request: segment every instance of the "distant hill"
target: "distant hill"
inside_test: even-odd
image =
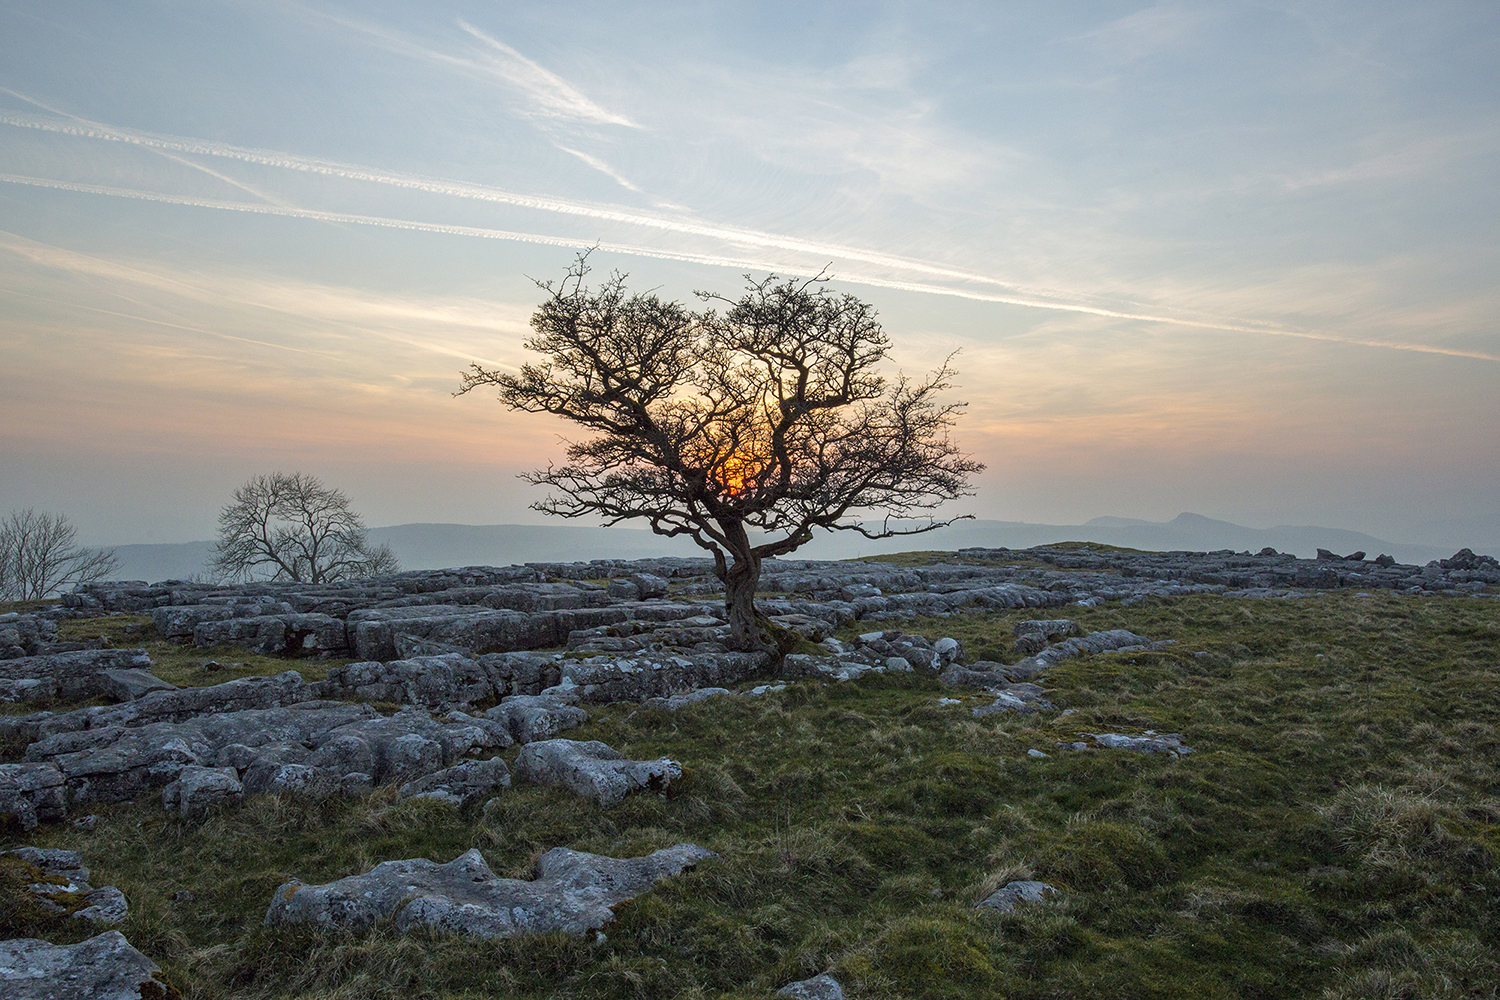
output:
[[[1146,550],[1259,550],[1267,546],[1309,558],[1321,547],[1343,554],[1364,550],[1370,558],[1385,552],[1402,562],[1420,564],[1450,555],[1456,549],[1388,542],[1355,531],[1307,526],[1252,528],[1185,512],[1167,523],[1104,516],[1080,525],[1053,525],[991,520],[964,521],[932,533],[873,541],[848,532],[824,535],[798,551],[797,557],[838,559],[924,549],[951,550],[968,547],[1026,547],[1060,541],[1085,541]],[[390,544],[405,568],[416,569],[474,565],[504,565],[536,561],[583,561],[599,558],[633,559],[659,555],[698,555],[702,552],[689,540],[664,538],[642,529],[589,527],[573,525],[473,525],[416,523],[370,529],[371,541]],[[204,542],[115,546],[121,561],[120,579],[164,580],[206,574],[214,543]],[[1500,556],[1500,547],[1469,543],[1478,552]]]

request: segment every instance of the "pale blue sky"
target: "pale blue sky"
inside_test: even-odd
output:
[[[466,361],[518,364],[536,278],[560,275],[578,246],[601,244],[595,260],[671,297],[737,289],[742,270],[811,273],[828,264],[842,286],[879,306],[902,366],[915,371],[962,347],[963,442],[990,466],[969,509],[983,516],[1068,523],[1103,514],[1165,519],[1184,509],[1255,525],[1318,523],[1433,544],[1500,539],[1500,193],[1500,8],[1493,4],[590,4],[58,3],[0,3],[0,510],[29,504],[68,512],[95,543],[204,539],[232,487],[255,472],[302,468],[347,488],[372,522],[534,520],[514,473],[555,455],[562,426],[450,394]]]

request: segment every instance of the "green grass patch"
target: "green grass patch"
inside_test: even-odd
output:
[[[971,705],[939,706],[947,691],[929,677],[892,674],[834,686],[801,682],[763,698],[714,699],[671,713],[621,705],[602,708],[571,738],[603,740],[633,759],[669,755],[692,770],[674,796],[636,795],[608,812],[554,789],[517,786],[472,812],[376,795],[315,804],[261,797],[195,822],[169,817],[154,800],[101,808],[91,832],[63,824],[36,829],[26,842],[81,850],[97,885],[118,884],[132,903],[123,931],[192,998],[764,997],[781,984],[832,968],[852,997],[1207,998],[1494,997],[1500,968],[1500,607],[1492,600],[1331,593],[1293,602],[1199,597],[1067,611],[1086,630],[1121,628],[1179,643],[1161,653],[1100,655],[1065,662],[1043,680],[1050,700],[1077,713],[972,718]],[[627,857],[688,840],[722,856],[621,907],[602,944],[553,936],[495,943],[445,936],[262,928],[270,893],[289,876],[320,883],[399,858],[446,860],[477,846],[497,873],[529,878],[537,855],[557,845]],[[905,630],[962,639],[972,657],[1012,659],[1011,628],[1033,610],[911,622]],[[1196,752],[1183,757],[1058,747],[1089,732],[1180,732]],[[1064,888],[1064,895],[1004,917],[973,905],[1004,881],[1032,876]],[[261,666],[255,658],[172,647],[185,672],[211,656]],[[339,662],[269,660],[260,673]],[[138,628],[127,643],[158,650]]]

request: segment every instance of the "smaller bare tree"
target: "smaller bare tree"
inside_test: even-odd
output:
[[[371,576],[400,569],[398,561],[388,545],[370,546],[362,517],[350,509],[348,496],[311,475],[278,473],[254,477],[234,492],[233,502],[221,510],[218,544],[212,566],[216,574],[229,579],[263,578],[312,583],[320,583]]]
[[[76,543],[76,529],[62,513],[42,513],[29,508],[22,511],[12,511],[0,525],[0,594],[7,600],[41,600],[70,587],[105,579],[119,568],[119,561],[112,550],[84,548]]]

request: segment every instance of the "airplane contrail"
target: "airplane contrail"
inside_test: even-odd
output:
[[[771,261],[669,251],[656,248],[504,230],[280,206],[264,203],[237,202],[1,173],[0,182],[204,208],[520,242],[580,249],[589,249],[714,266],[773,271],[793,275],[806,275],[807,269]],[[840,280],[857,284],[990,302],[1203,329],[1289,337],[1366,347],[1391,349],[1500,362],[1500,355],[1418,344],[1357,339],[1328,334],[1228,323],[1219,323],[998,294],[861,275],[840,274]]]
[[[802,239],[762,231],[652,215],[619,206],[599,205],[553,197],[521,194],[486,185],[388,171],[301,156],[278,151],[239,147],[217,142],[128,130],[68,115],[67,121],[35,115],[0,112],[0,124],[137,145],[147,148],[233,159],[258,165],[384,185],[432,194],[577,216],[714,239],[743,246],[782,250],[867,263],[922,275],[1002,288],[1014,294],[1068,301],[1062,293],[1020,285],[975,272],[841,244]],[[5,87],[1,91],[51,111],[55,110]],[[1244,325],[1255,326],[1255,321],[1241,321]]]

